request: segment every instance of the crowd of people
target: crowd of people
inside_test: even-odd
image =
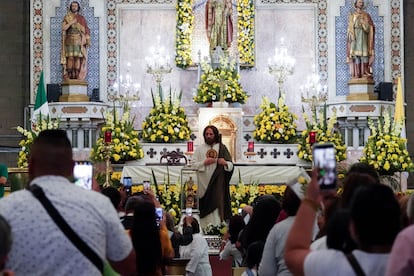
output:
[[[109,269],[122,275],[165,275],[169,274],[170,262],[175,258],[186,259],[186,275],[212,275],[208,246],[198,219],[190,215],[183,215],[179,229],[170,213],[159,212],[161,206],[152,190],[148,188],[123,200],[122,190],[111,187],[105,188],[98,192],[84,189],[72,184],[68,179],[72,176],[74,164],[70,142],[64,130],[45,130],[33,142],[29,163],[30,184],[28,189],[14,192],[0,200],[0,269],[4,275],[100,275]],[[347,172],[343,185],[343,191],[340,195],[334,190],[320,190],[317,179],[317,170],[312,171],[312,177],[305,190],[299,183],[289,184],[281,201],[270,195],[258,196],[251,206],[245,206],[240,213],[229,218],[219,255],[221,260],[232,259],[234,267],[245,268],[243,275],[371,275],[411,275],[414,271],[413,261],[414,198],[406,195],[399,202],[390,187],[381,184],[377,172],[366,164],[356,163]],[[215,145],[215,130],[206,131],[210,148]],[[213,205],[212,212],[218,212],[216,217],[224,219],[222,205]],[[223,159],[220,172],[231,170],[231,162]],[[218,156],[208,158],[222,158]]]

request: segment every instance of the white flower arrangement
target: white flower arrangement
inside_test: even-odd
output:
[[[31,145],[33,144],[33,140],[38,136],[41,131],[49,129],[58,129],[60,121],[59,119],[53,119],[49,116],[39,116],[36,120],[32,122],[32,129],[26,129],[20,126],[17,127],[17,131],[25,137],[19,142],[20,149],[18,157],[17,166],[20,168],[28,168],[28,158],[30,154]]]
[[[219,60],[220,65],[216,68],[213,68],[210,62],[205,59],[201,65],[203,73],[201,76],[201,80],[197,90],[197,92],[193,99],[196,103],[204,103],[218,101],[222,98],[225,101],[230,103],[234,102],[245,103],[248,97],[247,93],[243,89],[239,81],[241,79],[237,69],[236,61],[226,56],[221,56]]]

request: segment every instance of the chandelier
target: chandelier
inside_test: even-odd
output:
[[[118,102],[125,108],[129,108],[129,102],[134,102],[139,101],[140,84],[133,82],[132,78],[130,73],[131,63],[127,62],[127,70],[125,76],[120,75],[119,79],[119,83],[115,82],[113,85],[113,93],[108,93],[108,100],[114,102]]]
[[[301,97],[302,102],[309,104],[311,111],[315,111],[318,106],[327,101],[328,93],[327,95],[327,90],[328,90],[326,85],[321,85],[319,76],[315,73],[315,69],[314,68],[314,73],[307,77],[307,80],[305,84],[301,86],[300,85]]]
[[[160,45],[160,36],[157,36],[158,43],[157,43],[156,47],[150,47],[151,56],[145,58],[147,66],[147,73],[151,74],[154,78],[157,84],[157,87],[160,87],[164,75],[171,73],[172,69],[169,56],[165,54],[165,48]]]
[[[276,47],[274,56],[268,59],[268,65],[269,73],[275,76],[278,83],[279,91],[280,96],[283,91],[283,84],[287,78],[289,76],[293,74],[294,70],[295,63],[295,59],[288,55],[286,46],[284,44],[284,38],[281,38],[280,48]]]

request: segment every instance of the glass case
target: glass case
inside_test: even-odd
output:
[[[10,193],[18,190],[25,189],[29,183],[29,179],[28,170],[27,168],[8,168],[8,176],[7,183],[5,187],[5,190],[6,194]]]
[[[198,212],[198,194],[197,196],[198,185],[197,170],[187,167],[181,168],[181,207],[182,211],[189,210],[190,207],[193,213]]]

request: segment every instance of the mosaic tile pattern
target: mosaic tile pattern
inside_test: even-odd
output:
[[[116,43],[117,39],[116,26],[117,22],[116,15],[116,6],[119,4],[134,4],[138,3],[147,4],[159,4],[172,3],[172,0],[142,0],[107,0],[107,38],[108,42],[107,49],[107,55],[108,65],[107,72],[108,86],[111,87],[117,76],[117,50]],[[317,1],[313,0],[264,0],[271,4],[306,3],[318,3],[318,37],[319,43],[318,47],[319,67],[322,79],[328,79],[327,38],[327,13],[326,15],[327,4],[326,0]],[[89,0],[81,0],[82,13],[87,19],[92,32],[92,44],[89,50],[88,74],[89,90],[99,86],[99,47],[98,18],[94,17],[93,7],[89,7]],[[32,87],[36,88],[43,65],[43,10],[44,0],[33,0],[33,14],[32,23],[33,39],[32,43],[33,61],[33,82]],[[402,62],[401,57],[400,0],[390,0],[391,10],[391,73],[394,81],[401,73]],[[61,7],[57,7],[56,18],[51,18],[51,83],[59,83],[61,79],[60,73],[61,69],[57,58],[61,47],[56,44],[60,44],[60,34],[60,22],[59,18],[63,18],[68,1],[61,0]],[[345,76],[349,74],[345,65],[337,66],[337,95],[347,95],[347,90],[343,86]],[[369,3],[368,10],[376,24],[377,31],[376,35],[378,40],[378,34],[384,36],[384,23],[378,15],[378,8]],[[382,64],[378,55],[382,50],[376,48],[377,56],[376,63],[374,66],[376,81],[383,75],[384,69],[378,64]],[[335,34],[336,40],[336,49],[337,61],[342,50],[345,53],[341,45],[345,45],[341,39],[344,34]],[[341,8],[341,16],[336,19],[337,29],[344,19],[342,15],[350,10],[350,4],[347,0],[347,4]]]
[[[35,90],[37,86],[38,82],[40,78],[40,73],[43,67],[43,32],[42,34],[43,26],[43,0],[33,0],[33,10],[34,10],[32,19],[33,23],[32,25],[33,29],[33,49],[32,47],[33,55],[33,82],[32,86]],[[35,99],[35,91],[33,91],[33,99]]]
[[[399,0],[392,0],[391,3],[391,12],[392,10],[391,19],[391,55],[392,77],[395,81],[401,74],[403,63],[401,59],[401,54],[402,49],[401,45],[402,41],[401,36],[401,31],[400,27],[402,19],[400,15],[401,9]],[[396,85],[394,85],[394,91],[396,91]]]
[[[352,1],[346,1],[346,4],[340,8],[340,16],[335,18],[335,24],[336,66],[336,96],[346,96],[348,93],[348,82],[350,78],[349,68],[346,62],[346,42],[348,19],[349,13],[354,10]],[[375,27],[375,60],[373,65],[374,81],[379,82],[384,81],[385,78],[384,73],[384,18],[378,15],[378,7],[373,6],[370,2],[364,10],[369,13],[374,23]]]

